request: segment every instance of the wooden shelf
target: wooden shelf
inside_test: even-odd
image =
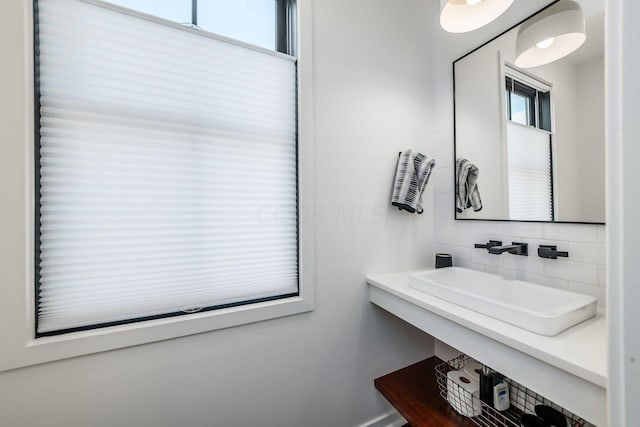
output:
[[[443,361],[435,356],[373,380],[375,386],[407,421],[411,427],[473,427],[477,426],[471,420],[458,414],[440,395],[435,375],[434,367]]]

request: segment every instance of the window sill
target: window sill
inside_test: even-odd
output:
[[[214,331],[227,328],[307,312],[313,310],[313,305],[304,300],[300,295],[284,299],[177,317],[153,320],[131,324],[66,334],[58,336],[29,339],[21,346],[10,346],[17,351],[4,353],[0,358],[0,371],[4,371],[37,364],[121,348]]]

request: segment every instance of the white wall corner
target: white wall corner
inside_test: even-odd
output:
[[[435,340],[434,346],[435,354],[437,357],[444,361],[448,361],[453,359],[459,356],[463,353],[458,350],[439,340]]]
[[[356,427],[400,427],[408,423],[397,411],[393,410],[389,412],[377,417]]]

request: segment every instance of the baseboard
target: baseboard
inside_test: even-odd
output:
[[[394,410],[373,419],[356,427],[399,427],[403,426],[408,422],[396,411]]]

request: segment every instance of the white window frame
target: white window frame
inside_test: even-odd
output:
[[[20,2],[1,2],[0,7],[0,23],[6,34],[15,34],[16,38],[0,37],[5,66],[0,67],[0,112],[3,117],[0,128],[0,256],[0,372],[30,365],[180,337],[312,311],[315,305],[314,260],[314,223],[300,214],[299,220],[299,296],[187,315],[140,322],[49,337],[35,338],[35,219],[34,139],[35,119],[33,68],[33,5],[31,0]],[[314,204],[313,124],[311,40],[312,28],[312,0],[297,0],[298,50],[297,54],[298,118],[298,200],[300,212]]]

